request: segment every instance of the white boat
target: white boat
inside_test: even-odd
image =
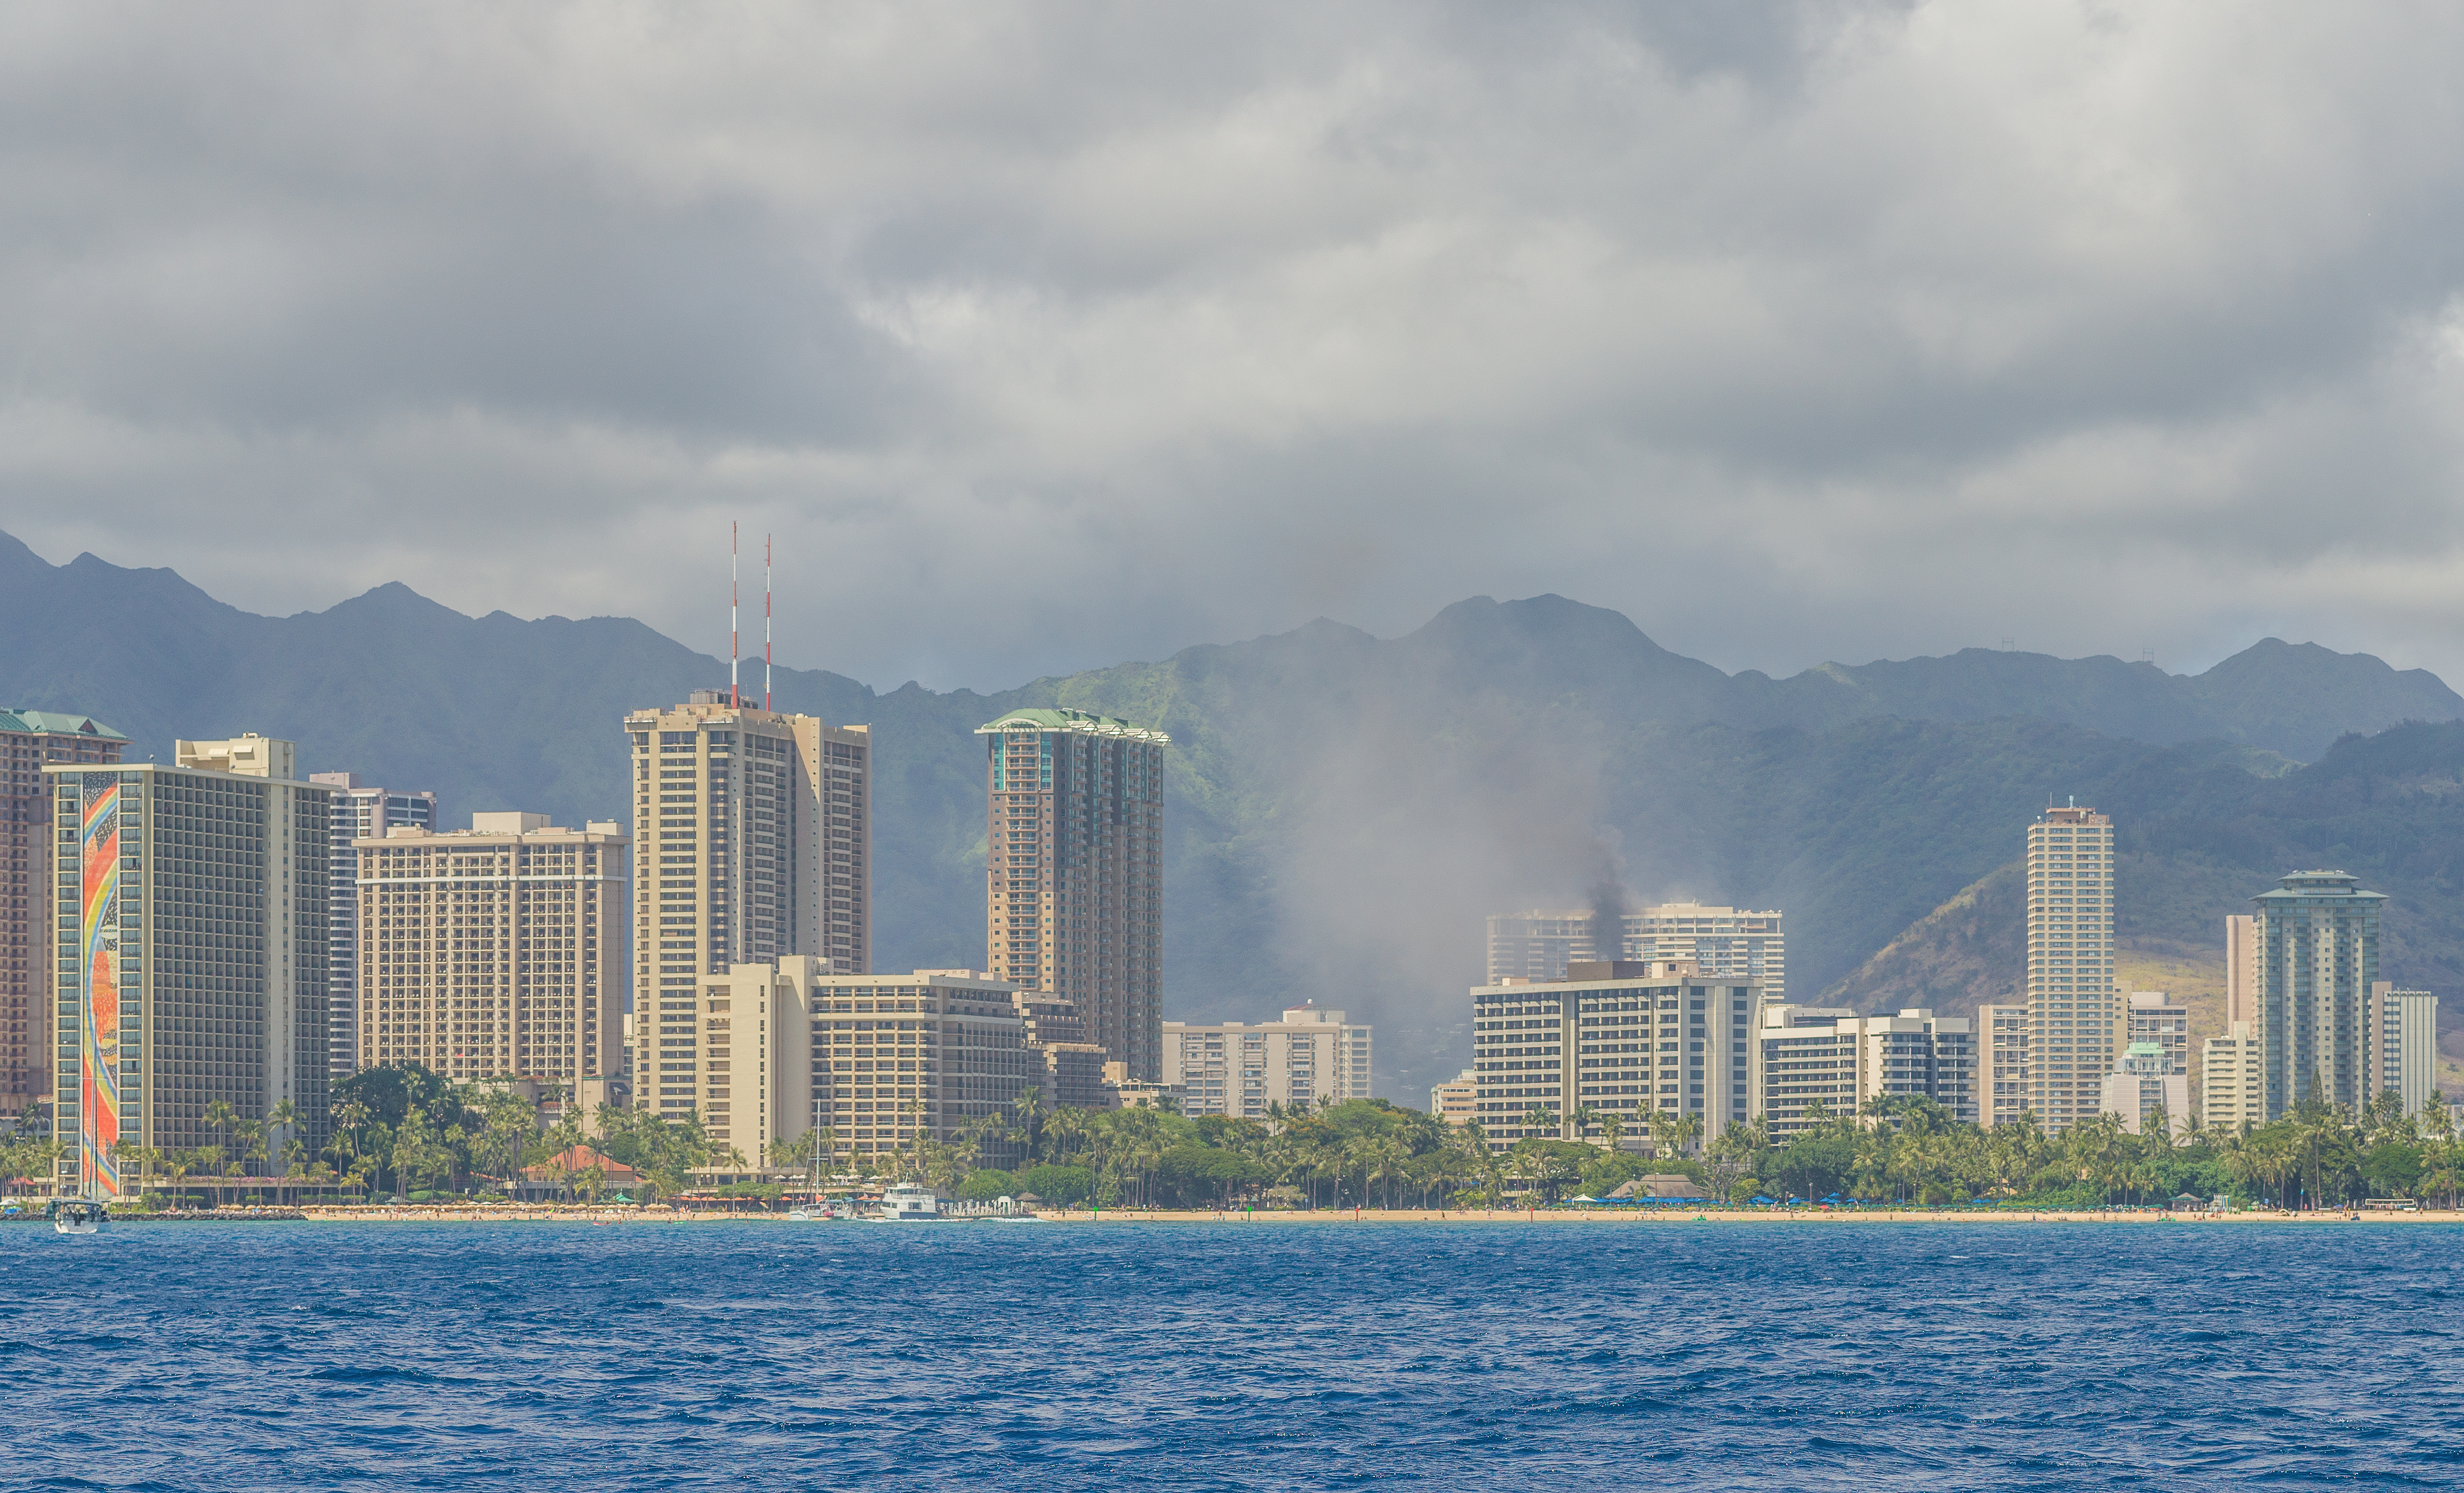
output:
[[[55,1231],[62,1235],[88,1235],[99,1232],[107,1220],[107,1206],[99,1200],[78,1198],[63,1200],[57,1204],[54,1217]]]
[[[873,1218],[878,1221],[939,1221],[942,1218],[937,1196],[931,1188],[911,1184],[897,1184],[885,1190],[879,1212]]]

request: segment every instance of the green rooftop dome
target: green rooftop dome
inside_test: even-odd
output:
[[[1171,737],[1165,733],[1119,719],[1064,708],[1036,708],[1012,712],[977,729],[975,735],[990,735],[1032,731],[1038,732],[1060,731],[1127,738],[1168,745]]]

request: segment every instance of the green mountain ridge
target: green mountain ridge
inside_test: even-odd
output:
[[[1455,604],[1414,633],[1387,641],[1332,622],[996,692],[874,691],[839,673],[779,670],[778,705],[874,729],[877,945],[884,968],[973,966],[981,962],[982,757],[973,727],[1020,706],[1066,705],[1140,720],[1173,733],[1166,826],[1166,1009],[1175,1018],[1257,1020],[1306,998],[1377,1021],[1379,1090],[1411,1103],[1467,1058],[1464,989],[1481,976],[1484,914],[1536,905],[1587,905],[1595,888],[1787,910],[1793,993],[1854,987],[1875,1006],[1955,979],[1920,925],[2014,856],[2035,809],[2062,794],[2110,809],[2163,888],[2139,913],[2184,941],[2290,867],[2268,858],[2348,848],[2366,876],[2388,802],[2439,815],[2464,760],[2463,728],[2388,727],[2464,716],[2464,701],[2429,673],[2270,639],[2193,678],[2119,661],[1969,650],[1945,658],[1735,676],[1661,648],[1617,612],[1548,597]],[[0,536],[0,704],[89,711],[165,757],[173,738],[256,730],[300,741],[304,765],[441,793],[449,823],[482,809],[527,807],[570,823],[622,813],[623,713],[724,680],[724,666],[627,619],[467,617],[391,584],[317,613],[269,619],[226,606],[167,570],[123,570],[88,556],[55,567]],[[2452,957],[2453,895],[2418,854],[2387,852],[2390,957],[2431,981]],[[1896,939],[1901,975],[1856,979]],[[2306,804],[2298,838],[2263,805]]]

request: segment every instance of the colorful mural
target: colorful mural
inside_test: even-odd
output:
[[[119,1044],[120,1006],[118,908],[120,851],[120,784],[115,778],[99,774],[83,775],[82,852],[82,942],[85,981],[81,1041],[82,1070],[78,1155],[87,1197],[120,1197],[121,1183],[116,1147],[120,1136]]]

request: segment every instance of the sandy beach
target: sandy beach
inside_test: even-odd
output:
[[[1232,1226],[1290,1225],[1310,1226],[1478,1223],[1580,1226],[1670,1226],[1703,1224],[1782,1224],[1810,1227],[1859,1225],[2122,1223],[2149,1225],[2398,1223],[2464,1224],[2464,1211],[2287,1213],[2257,1210],[2227,1214],[2113,1211],[2049,1212],[1878,1209],[1802,1210],[1663,1208],[1643,1210],[1573,1208],[1529,1210],[1283,1210],[1262,1211],[1164,1210],[1042,1211],[1041,1221],[1100,1225],[1166,1223]],[[310,1207],[299,1221],[358,1223],[533,1222],[613,1224],[756,1222],[783,1224],[863,1220],[798,1220],[780,1213],[648,1207]]]

